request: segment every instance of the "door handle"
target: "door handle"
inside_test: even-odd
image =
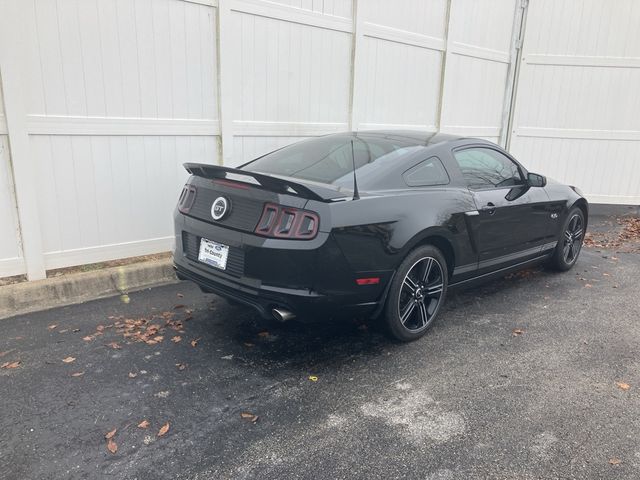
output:
[[[491,201],[481,208],[481,211],[488,213],[489,215],[493,215],[495,212],[496,207],[495,206]]]

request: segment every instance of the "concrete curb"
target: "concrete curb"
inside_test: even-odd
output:
[[[122,294],[158,285],[177,282],[171,259],[164,259],[86,272],[4,286],[0,287],[0,319],[55,307],[79,303],[90,300]]]

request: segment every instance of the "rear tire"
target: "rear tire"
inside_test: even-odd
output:
[[[440,250],[430,245],[425,245],[416,248],[410,252],[400,265],[393,279],[385,304],[385,323],[388,331],[392,337],[403,342],[410,342],[422,337],[432,326],[446,297],[448,282],[448,273],[446,261]]]
[[[574,207],[569,212],[562,227],[561,234],[558,240],[558,243],[549,262],[550,267],[558,271],[568,271],[574,266],[580,253],[585,233],[585,223],[584,214],[580,208]]]

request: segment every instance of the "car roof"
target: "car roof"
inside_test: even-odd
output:
[[[399,138],[414,141],[416,145],[420,145],[429,146],[446,142],[452,142],[465,139],[470,140],[475,140],[468,137],[457,135],[435,132],[430,132],[415,130],[392,130],[368,130],[347,132],[332,134],[336,136],[347,135],[370,136],[384,138]]]

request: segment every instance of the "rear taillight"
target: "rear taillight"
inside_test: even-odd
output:
[[[194,185],[186,184],[183,189],[179,198],[178,205],[178,210],[182,213],[188,213],[195,201],[196,195],[196,189]]]
[[[319,226],[319,217],[315,212],[284,206],[268,203],[264,207],[262,214],[254,233],[264,236],[276,238],[301,239],[313,239],[317,234]]]

